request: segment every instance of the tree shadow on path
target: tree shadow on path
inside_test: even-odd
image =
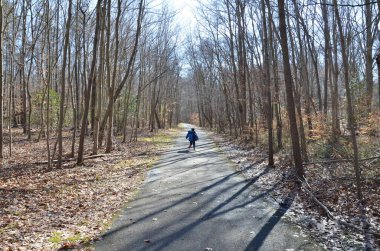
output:
[[[270,233],[273,229],[278,223],[290,207],[294,201],[295,198],[298,190],[298,188],[294,188],[296,189],[291,190],[286,197],[283,203],[280,203],[285,206],[280,206],[275,212],[269,219],[261,229],[255,236],[248,245],[245,250],[246,251],[258,251]]]

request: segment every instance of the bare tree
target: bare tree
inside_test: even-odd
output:
[[[87,118],[89,109],[90,95],[96,80],[95,72],[95,68],[97,59],[97,50],[99,41],[100,30],[101,8],[102,0],[98,0],[96,7],[96,19],[95,34],[93,42],[93,53],[90,71],[88,78],[88,82],[86,87],[84,104],[84,108],[82,118],[81,129],[79,143],[77,162],[78,166],[83,164],[84,150],[84,144],[86,129]]]
[[[115,51],[113,65],[112,80],[110,77],[111,83],[109,83],[109,103],[112,104],[109,110],[108,123],[108,130],[106,148],[106,152],[110,152],[112,149],[112,144],[113,122],[113,104],[112,100],[113,100],[115,86],[116,80],[117,60],[119,48],[119,25],[121,13],[121,0],[117,0],[117,15],[115,25]],[[108,33],[107,37],[108,41],[108,45],[109,47],[110,39],[110,19],[108,22],[109,29],[108,27]],[[108,63],[109,75],[112,73],[110,71],[111,67],[109,64],[109,54],[107,58]],[[126,124],[127,122],[128,121],[123,122]],[[110,0],[108,1],[111,2]]]
[[[69,40],[72,15],[72,0],[69,0],[68,13],[67,20],[66,18],[65,33],[65,38],[63,52],[63,60],[62,64],[61,81],[61,91],[60,108],[60,112],[58,128],[58,146],[59,144],[58,153],[58,167],[61,167],[62,163],[63,145],[62,132],[65,114],[65,105],[66,99],[65,101],[66,89],[66,82],[65,77],[66,71],[67,57]]]
[[[264,62],[263,80],[265,86],[266,98],[266,115],[268,131],[268,166],[274,166],[274,161],[273,157],[274,153],[273,148],[273,133],[272,102],[271,92],[270,69],[270,62],[268,38],[267,26],[266,19],[267,21],[266,15],[266,11],[265,4],[264,0],[262,0],[261,3],[262,7],[263,23],[263,48]]]
[[[278,0],[279,22],[279,27],[281,39],[281,45],[283,58],[284,70],[285,86],[287,101],[287,107],[289,119],[291,138],[292,141],[293,157],[297,175],[302,179],[304,175],[304,171],[302,163],[301,149],[300,148],[298,132],[294,102],[293,91],[293,84],[290,65],[289,60],[289,53],[288,49],[286,25],[285,14],[284,0]]]
[[[0,0],[0,158],[3,158],[3,4],[2,0]]]
[[[371,238],[369,232],[369,223],[366,217],[365,206],[363,194],[362,189],[362,184],[361,169],[359,163],[359,154],[357,141],[356,136],[356,130],[357,126],[355,120],[351,94],[349,66],[347,53],[346,40],[344,34],[340,16],[337,3],[337,0],[333,0],[334,5],[334,9],[336,17],[336,21],[338,26],[341,50],[342,54],[344,82],[346,92],[348,124],[348,128],[350,132],[351,140],[353,150],[354,160],[353,158],[356,180],[356,187],[357,195],[359,203],[359,208],[361,215],[361,219],[365,237],[366,250],[373,250]]]

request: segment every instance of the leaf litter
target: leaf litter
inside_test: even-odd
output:
[[[226,141],[226,135],[222,136],[215,133],[210,134],[222,151],[231,160],[247,179],[256,178],[254,186],[263,193],[267,193],[267,197],[275,202],[280,206],[290,206],[284,216],[287,219],[295,223],[303,229],[311,236],[324,248],[328,250],[364,250],[364,237],[361,231],[356,230],[329,219],[324,211],[310,198],[309,194],[303,191],[297,194],[293,202],[289,205],[285,202],[289,193],[295,186],[294,172],[291,166],[290,154],[284,151],[275,154],[275,167],[267,169],[267,153],[250,142],[229,137]],[[304,169],[311,188],[316,197],[334,214],[336,220],[341,220],[360,228],[360,218],[358,210],[354,180],[354,169],[347,164],[336,163],[325,165],[311,165]],[[379,173],[373,174],[377,167],[363,169],[364,177],[373,177],[364,179],[364,189],[367,206],[366,210],[371,226],[371,231],[379,234],[374,236],[375,248],[380,249],[380,178]]]
[[[76,166],[75,161],[65,162],[62,168],[53,167],[49,169],[43,164],[37,165],[33,163],[46,161],[46,141],[42,140],[39,142],[23,140],[24,135],[20,132],[14,134],[13,153],[12,158],[5,158],[0,169],[0,250],[63,250],[67,249],[92,250],[91,243],[97,239],[109,227],[114,216],[135,194],[144,179],[145,173],[160,155],[160,150],[165,149],[169,142],[161,143],[157,140],[146,140],[154,138],[158,135],[152,134],[139,135],[142,140],[125,144],[115,142],[115,150],[110,154],[105,154],[99,158],[85,160],[85,166]],[[89,155],[92,145],[90,139],[85,143],[86,155]],[[70,137],[66,137],[64,141],[64,149],[70,149],[71,143]],[[173,136],[173,131],[169,130],[169,137]]]

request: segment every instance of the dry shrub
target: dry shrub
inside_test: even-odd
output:
[[[315,115],[311,115],[311,119],[313,124],[313,129],[308,132],[311,132],[307,135],[309,139],[313,140],[317,140],[326,139],[329,137],[330,129],[327,122],[326,121],[326,117],[323,113],[319,113]],[[307,117],[305,114],[303,117],[304,124],[307,125]]]
[[[191,113],[190,118],[190,123],[194,125],[199,125],[199,113]]]
[[[365,135],[371,136],[375,136],[375,137],[380,135],[380,127],[379,129],[380,121],[380,111],[376,111],[369,114],[365,121],[363,121],[362,125],[359,131],[360,131],[360,134]]]

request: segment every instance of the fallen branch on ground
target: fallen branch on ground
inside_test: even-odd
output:
[[[336,219],[329,209],[321,202],[317,199],[315,195],[312,193],[311,188],[306,179],[302,180],[298,177],[299,179],[302,183],[303,184],[302,189],[308,193],[315,203],[319,205],[324,211],[328,217],[330,219],[340,224],[351,228],[356,230],[360,232],[363,232],[363,228],[359,227],[355,225],[344,221],[339,219]],[[369,233],[373,235],[373,236],[380,237],[380,234],[376,232],[369,230]],[[306,186],[303,185],[306,184]],[[305,187],[307,186],[308,188]]]

